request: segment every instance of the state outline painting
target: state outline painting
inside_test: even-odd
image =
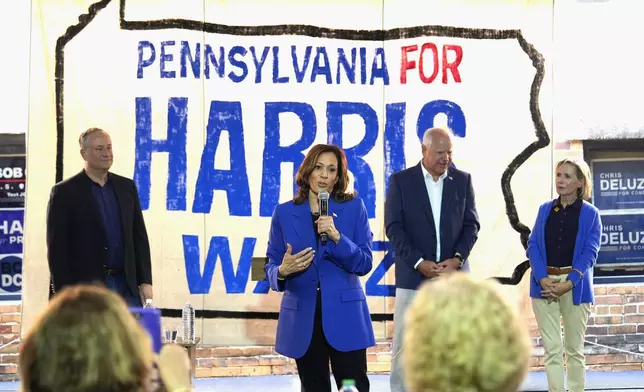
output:
[[[530,97],[529,106],[536,139],[526,146],[507,166],[503,173],[500,184],[505,203],[506,215],[511,226],[519,235],[522,246],[526,250],[530,228],[520,221],[515,203],[511,182],[513,175],[533,154],[549,145],[550,141],[539,107],[539,95],[545,72],[545,61],[543,55],[523,37],[522,31],[518,29],[496,30],[437,25],[427,25],[378,30],[360,30],[338,29],[308,25],[289,24],[246,26],[236,26],[182,19],[165,19],[145,21],[129,21],[125,19],[126,0],[119,0],[119,25],[122,30],[152,30],[179,29],[237,36],[302,36],[314,38],[339,39],[350,41],[386,41],[430,36],[485,40],[515,40],[530,59],[536,72],[529,91]],[[79,16],[78,23],[69,26],[63,35],[56,40],[55,52],[56,145],[55,182],[63,181],[64,113],[64,62],[66,45],[88,26],[98,13],[116,0],[101,0],[89,6],[88,12]],[[197,310],[198,316],[204,318],[277,319],[278,312],[219,311],[215,310]],[[526,259],[516,266],[511,277],[499,277],[493,278],[506,285],[518,285],[529,268],[529,263]],[[180,317],[181,309],[163,309],[163,315],[167,317]],[[372,314],[373,321],[393,320],[393,314]]]

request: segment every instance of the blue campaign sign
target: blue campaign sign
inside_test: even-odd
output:
[[[601,238],[601,245],[598,260],[598,264],[609,265],[635,264],[644,265],[644,215],[640,214],[634,214],[630,215],[602,215],[603,232]]]
[[[3,300],[2,295],[6,293],[11,293],[13,294],[20,293],[22,288],[22,256],[10,255],[8,256],[0,256],[0,300]]]
[[[593,203],[601,210],[644,209],[644,160],[640,159],[629,159],[627,160],[597,160],[592,162],[593,179]]]
[[[0,254],[23,254],[23,229],[24,209],[0,209]]]

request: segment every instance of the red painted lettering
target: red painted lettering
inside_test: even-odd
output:
[[[436,77],[438,73],[439,69],[439,65],[438,52],[437,46],[433,43],[426,43],[421,46],[419,65],[419,75],[422,82],[428,84],[432,82]],[[427,77],[425,72],[424,63],[424,52],[429,49],[432,51],[433,57],[433,70],[431,76]]]
[[[409,46],[405,46],[401,47],[401,61],[400,84],[406,84],[407,80],[407,70],[416,68],[416,62],[413,60],[408,60],[408,53],[416,51],[419,47],[416,45]],[[421,60],[422,62],[422,57]]]
[[[442,74],[442,83],[447,85],[448,79],[447,70],[450,70],[454,79],[455,83],[460,83],[461,79],[458,67],[462,60],[463,50],[461,46],[455,45],[443,45]],[[453,51],[455,54],[455,58],[453,62],[449,62],[448,57],[448,51]]]

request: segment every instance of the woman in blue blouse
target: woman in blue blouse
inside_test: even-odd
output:
[[[588,165],[584,162],[565,159],[556,164],[556,187],[559,197],[542,204],[528,242],[527,254],[531,268],[531,281],[530,292],[533,308],[545,351],[545,366],[550,392],[565,392],[564,381],[563,350],[566,352],[568,391],[573,392],[585,391],[585,371],[584,338],[588,319],[594,299],[593,288],[593,270],[599,250],[602,225],[598,209],[589,202],[592,186]],[[560,324],[563,318],[565,345],[562,341]]]

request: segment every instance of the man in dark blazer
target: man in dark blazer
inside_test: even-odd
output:
[[[82,283],[101,283],[120,294],[130,306],[139,306],[153,296],[150,251],[147,233],[136,187],[132,180],[109,172],[113,161],[112,144],[109,135],[99,128],[90,128],[81,134],[79,141],[81,155],[85,162],[85,168],[79,173],[55,185],[51,190],[47,212],[47,236],[48,260],[51,277],[50,297],[66,286]]]
[[[425,281],[443,274],[459,270],[469,270],[467,259],[477,239],[480,226],[476,210],[471,175],[452,166],[452,147],[451,132],[441,128],[431,128],[424,133],[422,147],[422,159],[419,164],[392,175],[390,179],[385,208],[385,224],[387,236],[391,242],[395,253],[396,298],[395,303],[392,367],[390,382],[392,392],[405,392],[401,365],[402,355],[404,314],[414,297],[419,286]]]

